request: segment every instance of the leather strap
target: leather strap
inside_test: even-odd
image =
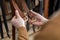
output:
[[[22,18],[25,17],[24,13],[20,10],[18,6],[14,0],[12,0],[12,2],[14,9],[19,11],[20,15]]]
[[[29,12],[29,8],[27,6],[25,2],[25,0],[19,0],[20,4],[21,3],[24,10],[24,11],[28,13]]]

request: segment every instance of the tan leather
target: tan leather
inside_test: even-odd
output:
[[[20,27],[18,30],[18,40],[28,40],[28,35],[27,31],[25,27]]]

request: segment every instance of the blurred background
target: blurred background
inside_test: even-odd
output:
[[[13,37],[12,33],[13,29],[12,31],[12,25],[10,21],[11,21],[13,13],[12,15],[12,9],[13,9],[11,5],[10,0],[0,0],[0,40],[13,40],[12,35]],[[26,3],[29,9],[31,10],[31,9],[36,12],[49,19],[53,13],[60,9],[60,0],[24,0]],[[27,32],[28,30],[29,40],[33,40],[33,38],[35,34],[35,33],[39,31],[40,27],[36,27],[35,25],[32,25],[27,22],[26,24]],[[17,34],[18,36],[17,31],[18,30],[14,30],[17,32],[15,32],[16,38],[15,39],[17,40]],[[15,0],[18,1],[20,0]],[[21,8],[22,8],[22,7],[21,6]]]

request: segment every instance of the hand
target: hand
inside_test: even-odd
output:
[[[29,19],[29,23],[31,23],[31,24],[39,26],[42,25],[48,21],[49,20],[45,18],[38,13],[35,12],[31,10],[29,14],[29,15],[31,18],[35,18],[37,20],[33,20]]]
[[[16,27],[17,28],[21,27],[25,27],[25,22],[21,16],[19,14],[18,10],[15,11],[16,16],[13,17],[11,21],[12,25]]]

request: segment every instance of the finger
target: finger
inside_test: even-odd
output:
[[[44,17],[38,13],[31,10],[32,14],[37,18]]]
[[[31,24],[35,21],[32,20],[30,19],[27,21]]]
[[[28,17],[27,16],[24,18],[25,22],[29,21],[28,20]]]
[[[38,26],[43,24],[40,22],[35,22],[31,24]]]
[[[17,17],[20,17],[18,10],[16,10],[15,13]]]

